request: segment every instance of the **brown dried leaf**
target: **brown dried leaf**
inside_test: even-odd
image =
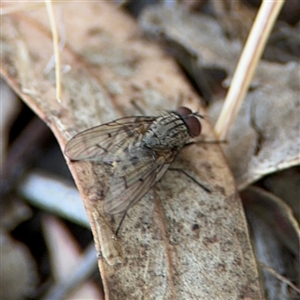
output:
[[[121,229],[120,240],[110,238],[118,223],[119,216],[108,216],[103,213],[103,202],[108,185],[107,173],[98,165],[85,162],[68,163],[83,199],[88,213],[98,253],[102,255],[99,265],[107,299],[211,299],[212,295],[222,299],[261,299],[257,270],[249,241],[246,223],[240,201],[237,195],[232,177],[218,146],[198,144],[187,148],[182,153],[180,163],[184,169],[212,190],[210,195],[181,173],[167,173],[161,182],[141,201],[130,210]],[[174,109],[179,100],[192,109],[198,108],[198,100],[172,61],[157,48],[141,38],[134,22],[121,11],[105,2],[81,4],[77,2],[69,5],[65,3],[56,7],[65,14],[60,25],[65,27],[66,43],[62,53],[62,64],[71,67],[63,76],[63,103],[55,101],[55,90],[53,74],[43,75],[43,70],[52,54],[52,45],[45,9],[4,17],[2,34],[2,73],[10,84],[37,114],[46,121],[56,136],[62,148],[75,133],[94,125],[113,120],[121,116],[138,114],[131,102],[132,99],[150,115],[156,114],[158,109]],[[209,124],[203,121],[204,134],[213,138],[212,130]]]
[[[241,193],[246,213],[250,224],[255,251],[258,260],[269,268],[263,266],[262,270],[267,297],[271,299],[291,299],[299,297],[299,288],[295,287],[286,289],[286,281],[292,282],[299,286],[299,262],[296,260],[299,255],[300,227],[291,209],[283,200],[260,188],[252,186]],[[287,278],[274,277],[274,272],[269,273],[271,268],[280,274]]]
[[[232,76],[242,50],[242,44],[237,40],[229,41],[224,35],[223,30],[219,23],[213,18],[207,15],[189,13],[185,10],[177,8],[170,9],[162,6],[153,6],[145,10],[140,19],[140,24],[144,30],[153,35],[157,35],[157,33],[161,33],[169,39],[173,40],[182,45],[192,54],[198,58],[198,64],[203,68],[216,68],[225,70],[229,77]]]
[[[281,172],[274,173],[266,178],[263,183],[266,188],[271,192],[278,197],[283,199],[291,208],[299,224],[300,222],[299,197],[300,193],[300,167],[290,168]]]
[[[0,164],[2,168],[3,164],[3,159],[6,157],[7,153],[7,148],[9,136],[8,135],[9,130],[8,129],[12,122],[13,122],[13,118],[19,113],[20,107],[19,103],[16,96],[15,95],[2,79],[1,79],[0,83],[1,101],[1,108],[0,131],[0,150],[2,154],[1,157]]]
[[[269,227],[269,229],[274,231],[274,235],[280,240],[282,244],[292,252],[297,258],[299,249],[298,249],[300,238],[300,230],[299,225],[290,207],[280,198],[260,188],[252,186],[247,189],[241,193],[245,210],[250,212],[256,215],[256,217],[262,219],[265,224]]]

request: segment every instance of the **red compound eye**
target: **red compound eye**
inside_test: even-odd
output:
[[[183,116],[181,117],[187,116],[191,114],[192,114],[192,112],[189,108],[185,107],[181,106],[183,107],[179,107],[177,110],[177,113],[181,116]]]
[[[195,137],[199,135],[201,132],[201,124],[199,120],[196,116],[194,116],[192,112],[189,108],[185,107],[179,107],[177,110],[177,112],[183,119],[186,125],[191,136],[191,137]]]
[[[201,124],[198,118],[193,115],[189,116],[187,116],[184,120],[187,127],[191,136],[194,137],[198,136],[201,132]]]

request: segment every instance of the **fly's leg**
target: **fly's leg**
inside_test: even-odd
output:
[[[127,210],[126,210],[123,215],[119,224],[116,231],[115,230],[114,236],[117,237],[122,224],[124,220],[127,213]]]
[[[175,171],[183,173],[185,175],[195,183],[198,185],[204,190],[208,193],[212,193],[210,192],[212,191],[203,184],[198,181],[185,171],[183,169],[177,168],[173,168],[171,167],[167,170],[170,171]]]
[[[225,140],[200,140],[198,141],[194,141],[186,143],[183,148],[190,146],[194,144],[225,144],[229,141]]]
[[[142,108],[137,102],[135,99],[131,99],[130,101],[131,103],[138,112],[142,115],[146,115],[144,110]]]
[[[183,173],[186,176],[198,185],[204,190],[209,193],[212,191],[203,184],[198,181],[185,171],[183,169],[174,167],[171,167],[167,170],[170,171],[175,171]],[[209,141],[201,140],[199,141],[195,141],[189,142],[186,144],[185,144],[184,148],[190,146],[194,144],[203,143],[212,144],[227,143],[227,141],[222,141],[214,140],[216,141],[211,140]]]

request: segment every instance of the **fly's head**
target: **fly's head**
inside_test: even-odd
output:
[[[189,134],[191,138],[197,137],[201,132],[201,128],[202,130],[201,124],[199,118],[203,118],[202,116],[197,113],[193,113],[189,108],[185,107],[179,107],[176,112],[181,119],[183,120],[185,124]]]

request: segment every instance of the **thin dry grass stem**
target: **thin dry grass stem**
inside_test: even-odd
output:
[[[260,262],[260,266],[266,271],[271,274],[276,278],[281,281],[284,282],[298,293],[300,294],[300,289],[296,286],[289,280],[283,276],[281,275],[273,269],[268,266],[262,262]]]
[[[31,85],[28,83],[33,81],[33,79],[32,74],[27,70],[31,70],[31,60],[25,42],[20,36],[20,35],[19,31],[14,28],[12,30],[14,39],[16,40],[16,64],[18,67],[19,81],[21,86],[22,92],[23,92],[30,95],[31,94],[35,94],[35,85]]]
[[[55,64],[56,84],[56,98],[58,102],[61,102],[61,64],[59,46],[59,39],[57,26],[54,14],[52,2],[51,0],[45,0],[45,2],[47,9],[50,22],[50,24],[52,35],[53,44],[55,59]]]
[[[266,43],[270,34],[272,28],[281,9],[281,8],[285,1],[268,1],[264,0],[262,3],[255,20],[245,46],[236,69],[225,101],[221,112],[215,127],[215,132],[220,140],[226,140],[230,127],[233,123],[236,117],[249,86]]]
[[[1,7],[0,14],[1,15],[6,15],[14,13],[20,11],[32,9],[33,9],[41,6],[45,4],[41,1],[42,2],[29,2],[19,3],[15,5],[11,5],[3,7]],[[3,3],[2,4],[3,6]]]

